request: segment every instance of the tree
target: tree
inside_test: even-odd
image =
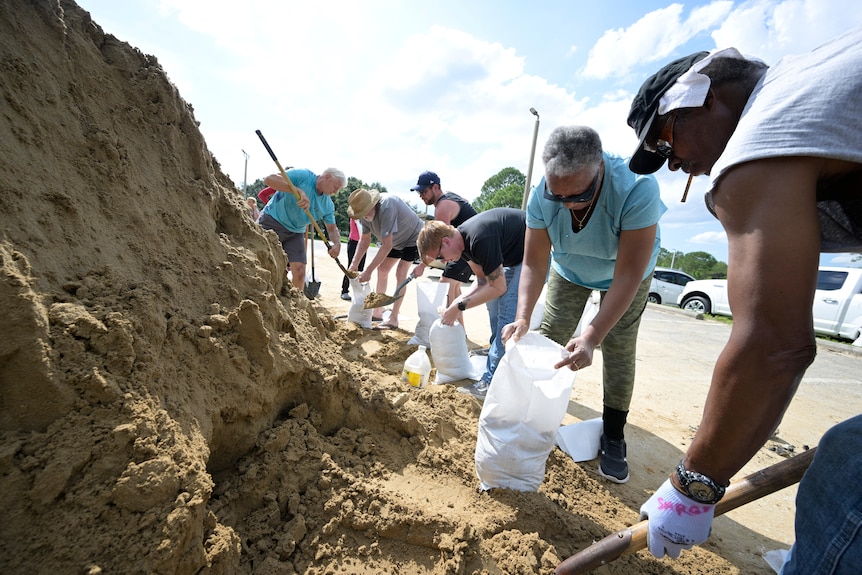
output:
[[[520,209],[523,201],[523,194],[526,181],[526,176],[514,167],[506,167],[484,182],[478,198],[472,202],[473,207],[479,212],[498,207],[508,207]]]
[[[669,267],[683,271],[696,279],[723,279],[727,277],[727,263],[716,260],[714,256],[706,252],[692,252],[687,254],[676,250],[671,251],[661,247],[656,266]]]

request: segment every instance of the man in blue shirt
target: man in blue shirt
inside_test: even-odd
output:
[[[281,174],[273,174],[265,178],[264,183],[277,191],[270,199],[262,210],[259,222],[264,229],[271,230],[276,233],[289,262],[293,285],[300,290],[304,289],[307,258],[305,242],[305,231],[310,223],[306,211],[307,209],[316,220],[323,220],[332,245],[328,255],[334,258],[338,257],[341,247],[340,234],[335,221],[335,209],[331,197],[346,185],[347,180],[343,172],[334,168],[327,168],[320,177],[306,169],[292,169],[285,172],[300,195],[298,200]]]

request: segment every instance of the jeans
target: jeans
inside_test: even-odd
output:
[[[795,535],[796,539],[787,561],[781,570],[779,575],[862,575],[862,490],[859,486],[859,479],[862,474],[862,415],[858,415],[829,429],[821,440],[812,463],[799,484],[796,501]]]
[[[483,381],[490,383],[499,363],[505,352],[505,347],[501,339],[501,333],[504,326],[514,321],[517,309],[518,288],[522,264],[512,267],[505,267],[504,272],[507,288],[506,293],[499,297],[486,303],[489,316],[491,331],[490,347],[486,363],[486,369],[482,377]]]

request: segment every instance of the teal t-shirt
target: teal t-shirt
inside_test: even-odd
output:
[[[641,229],[656,224],[667,208],[662,202],[658,184],[654,176],[633,174],[628,167],[628,160],[606,152],[602,155],[606,166],[600,194],[593,208],[594,212],[585,227],[577,233],[572,232],[572,217],[568,208],[563,203],[544,199],[543,194],[545,183],[544,176],[531,193],[527,207],[527,227],[534,229],[547,229],[552,245],[552,267],[567,281],[590,289],[607,290],[613,277],[618,252],[620,231]],[[660,251],[660,233],[657,229],[652,256],[643,280],[651,274]]]
[[[318,176],[306,169],[292,169],[285,172],[295,186],[306,194],[310,202],[309,211],[316,220],[323,220],[325,224],[335,224],[335,214],[334,204],[330,196],[317,193],[316,184]],[[261,212],[269,215],[290,231],[296,233],[303,233],[310,222],[304,210],[298,206],[296,198],[292,193],[278,191],[272,197]]]

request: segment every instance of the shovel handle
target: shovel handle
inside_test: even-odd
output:
[[[256,130],[255,132],[278,168],[283,178],[286,182],[292,194],[298,199],[302,196],[293,184],[260,130]],[[308,209],[304,209],[307,216],[319,236],[324,242],[328,250],[333,247],[326,237],[313,217]],[[350,277],[356,277],[357,273],[349,272],[337,258],[333,258],[336,262],[344,274]]]
[[[715,516],[718,516],[772,493],[799,482],[814,457],[816,448],[812,448],[793,457],[748,475],[728,488],[725,495],[715,508]],[[648,543],[648,520],[643,520],[631,527],[619,531],[604,538],[560,563],[554,571],[554,575],[578,575],[586,573],[621,557],[646,548]]]

